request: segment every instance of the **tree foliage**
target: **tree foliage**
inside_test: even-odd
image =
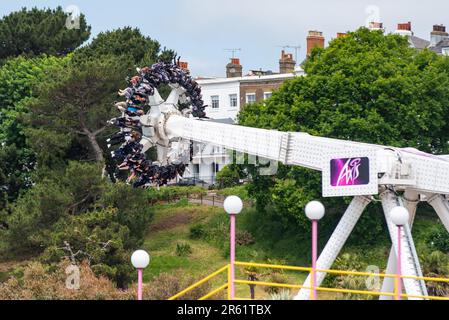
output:
[[[53,75],[58,80],[51,84],[43,83],[39,88],[39,99],[34,100],[29,106],[31,113],[29,119],[36,131],[45,128],[58,134],[66,134],[85,137],[89,144],[93,159],[99,161],[103,160],[103,154],[97,136],[107,128],[106,121],[116,114],[113,104],[117,89],[123,86],[129,65],[127,61],[114,56],[103,56],[97,59],[90,59],[80,63],[71,62],[65,69]]]
[[[36,98],[36,84],[43,82],[51,83],[52,79],[48,76],[53,72],[59,72],[66,64],[69,58],[59,58],[43,55],[39,57],[30,58],[20,57],[8,60],[8,62],[0,68],[0,204],[6,205],[6,201],[10,202],[17,198],[21,190],[25,190],[32,185],[32,181],[31,174],[35,166],[36,158],[34,153],[31,148],[26,142],[26,126],[22,120],[23,116],[28,112],[27,104],[32,100]]]
[[[26,106],[28,101],[37,96],[36,85],[40,83],[51,83],[55,80],[50,75],[59,73],[67,64],[70,58],[59,58],[51,56],[43,55],[42,56],[31,58],[20,57],[8,60],[8,62],[0,68],[0,142],[7,144],[12,144],[14,143],[20,147],[24,146],[25,139],[23,131],[23,124],[19,121],[22,115],[28,111]]]
[[[89,38],[91,27],[87,25],[85,17],[82,13],[79,17],[79,27],[71,28],[67,28],[67,23],[71,18],[70,14],[64,12],[62,8],[60,7],[54,9],[42,9],[35,8],[28,10],[25,8],[19,11],[14,12],[4,17],[0,21],[0,61],[23,54],[30,56],[44,54],[59,56],[68,54],[78,47]]]
[[[20,257],[30,255],[54,269],[61,260],[68,258],[74,263],[88,262],[95,274],[106,275],[122,288],[128,285],[133,270],[129,263],[130,253],[141,245],[152,217],[145,190],[136,190],[125,184],[109,184],[102,178],[103,144],[108,131],[106,121],[117,114],[113,104],[117,97],[117,90],[126,86],[125,77],[135,72],[135,66],[149,65],[160,59],[172,59],[175,52],[164,48],[162,53],[158,42],[141,34],[138,29],[126,28],[102,33],[88,45],[74,51],[89,35],[90,29],[81,15],[81,28],[77,31],[61,28],[67,17],[60,8],[54,10],[22,10],[0,20],[0,61],[6,58],[0,72],[0,257]],[[24,45],[20,48],[11,45],[6,53],[4,44],[13,41],[9,37],[13,26],[17,27],[15,43]],[[36,30],[25,33],[31,27]],[[13,58],[17,53],[23,56]]]
[[[220,188],[222,188],[231,187],[236,185],[239,184],[239,180],[245,176],[245,175],[243,171],[240,166],[233,164],[231,164],[224,167],[218,172],[217,171],[216,180]]]
[[[129,263],[130,251],[141,245],[145,233],[152,218],[152,211],[147,204],[146,192],[124,184],[110,185],[101,178],[100,164],[83,164],[79,162],[70,162],[64,173],[40,180],[35,186],[22,196],[9,208],[10,214],[6,216],[7,229],[0,234],[1,240],[7,244],[8,254],[13,255],[28,253],[42,253],[41,259],[47,263],[57,263],[63,258],[68,258],[77,263],[87,259],[96,273],[108,276],[120,286],[125,287],[130,280],[132,269]]]
[[[75,60],[78,62],[87,60],[93,57],[107,56],[111,55],[119,57],[126,57],[126,59],[131,60],[135,65],[140,67],[145,64],[150,65],[158,60],[159,53],[161,48],[159,42],[143,35],[138,28],[125,27],[111,31],[101,32],[89,45],[79,49],[76,53]]]
[[[306,132],[314,135],[401,147],[414,147],[424,151],[435,153],[448,153],[449,149],[449,76],[449,59],[426,50],[419,52],[409,47],[407,38],[397,35],[385,35],[381,32],[362,28],[342,38],[334,39],[326,49],[315,49],[304,65],[307,76],[288,81],[264,103],[246,106],[239,116],[239,123],[243,125],[287,131]],[[280,166],[276,178],[259,176],[253,169],[253,182],[250,191],[257,199],[261,211],[268,205],[274,206],[280,216],[294,216],[303,215],[303,208],[309,200],[321,198],[321,184],[320,173],[303,168]],[[347,200],[325,198],[324,202],[331,212],[343,212]],[[308,222],[302,220],[301,224],[308,228]],[[370,210],[381,210],[376,206],[371,206]],[[361,236],[360,241],[368,239]]]

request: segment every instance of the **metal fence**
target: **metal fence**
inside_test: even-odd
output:
[[[183,199],[187,199],[189,202],[204,205],[218,206],[222,206],[226,196],[221,195],[214,193],[209,193],[203,194],[205,193],[190,192],[181,193],[167,194],[157,199],[150,200],[150,204],[163,203],[172,203],[177,202]]]
[[[353,275],[351,276],[366,277],[393,278],[396,280],[394,292],[382,292],[379,290],[356,290],[345,288],[333,288],[317,286],[316,289],[319,292],[325,292],[349,294],[360,296],[384,296],[395,297],[397,294],[398,286],[397,284],[399,280],[398,276],[394,274],[388,274],[365,272],[348,271],[338,270],[327,270],[317,269],[316,272],[321,272],[336,275],[344,276]],[[180,298],[188,292],[223,273],[227,271],[227,282],[211,291],[207,294],[199,298],[199,300],[205,300],[226,289],[227,289],[227,299],[230,299],[230,287],[231,282],[230,269],[230,263],[175,295],[168,299],[173,300]],[[235,279],[233,283],[258,286],[283,288],[292,289],[306,289],[313,290],[313,287],[309,287],[301,285],[281,283]],[[314,270],[309,267],[303,267],[267,264],[258,263],[240,262],[235,261],[235,266],[259,268],[264,268],[296,271],[311,272]],[[401,275],[400,279],[410,279],[424,280],[430,282],[449,284],[449,278],[423,277]],[[449,300],[449,296],[426,296],[412,295],[401,293],[400,298],[415,298],[429,300]],[[251,300],[250,298],[240,297],[235,297],[234,300]],[[254,297],[257,299],[261,297]]]

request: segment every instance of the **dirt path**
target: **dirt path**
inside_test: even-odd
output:
[[[190,221],[195,217],[194,213],[190,212],[183,212],[178,214],[170,216],[163,218],[159,221],[151,226],[149,230],[152,232],[170,229],[180,225],[186,224]]]

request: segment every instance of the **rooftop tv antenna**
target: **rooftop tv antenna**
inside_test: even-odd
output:
[[[223,49],[228,52],[232,52],[232,58],[235,58],[235,54],[237,51],[241,51],[243,49],[239,48],[232,48],[228,49]]]

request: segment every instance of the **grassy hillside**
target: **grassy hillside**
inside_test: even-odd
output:
[[[228,263],[228,238],[229,218],[222,208],[189,204],[185,199],[173,204],[159,205],[155,208],[155,219],[149,230],[143,247],[150,252],[152,260],[144,275],[144,279],[150,287],[152,280],[164,271],[182,277],[188,277],[198,280]],[[286,234],[278,236],[266,236],[267,228],[260,220],[258,230],[254,228],[255,211],[251,208],[247,208],[238,216],[237,225],[237,240],[243,241],[245,245],[238,245],[236,251],[237,260],[244,261],[305,266],[310,266],[310,246],[309,235],[300,235]],[[387,234],[376,246],[359,246],[353,243],[346,246],[333,268],[338,269],[350,269],[363,271],[370,265],[376,265],[382,273],[385,268],[390,247]],[[413,231],[415,242],[419,252],[426,252],[429,235],[442,228],[435,215],[425,210],[416,217]],[[293,284],[301,284],[306,277],[306,273],[288,272],[281,274],[269,274],[271,270],[257,270],[259,274],[267,273],[259,280],[275,282],[283,282]],[[237,288],[237,296],[244,297],[249,297],[249,286],[240,284]],[[176,248],[178,244],[190,247],[191,254],[178,255]],[[269,294],[261,287],[257,287],[256,292],[256,298],[266,298]],[[225,275],[212,281],[212,287],[217,287],[226,281]],[[242,268],[237,268],[237,278],[246,279],[247,275]],[[330,278],[326,284],[333,286],[342,279]],[[337,298],[336,295],[320,293],[322,298]],[[325,235],[320,240],[320,251],[324,245],[327,239]],[[276,234],[276,229],[273,225],[273,234]],[[193,233],[202,235],[193,237]],[[361,284],[354,284],[364,286],[364,279]]]
[[[154,219],[147,231],[142,248],[148,251],[151,256],[150,266],[144,272],[145,287],[158,290],[159,280],[163,275],[168,282],[179,279],[179,290],[228,264],[229,254],[229,217],[221,207],[189,203],[186,198],[167,204],[159,203],[153,206]],[[254,208],[246,207],[237,219],[237,241],[236,256],[239,261],[305,266],[310,266],[310,235],[294,233],[294,228],[289,232],[283,232],[274,219],[262,220]],[[385,269],[390,247],[388,236],[387,234],[374,245],[364,246],[350,240],[332,268],[337,269],[364,271],[370,265],[376,265],[382,273]],[[429,239],[441,240],[437,235],[442,232],[444,241],[448,236],[434,213],[423,207],[419,211],[414,223],[413,233],[418,252],[424,260],[429,254]],[[248,272],[254,272],[261,281],[301,284],[306,277],[305,273],[293,272],[277,273],[272,270],[260,269],[253,270],[236,267],[236,275],[237,279],[248,279]],[[32,261],[25,257],[24,258],[0,263],[0,282],[4,281],[22,267]],[[324,284],[331,287],[347,285],[347,279],[327,276]],[[249,285],[236,285],[236,297],[250,297]],[[214,278],[206,292],[227,282],[226,274]],[[257,299],[268,298],[270,293],[265,288],[258,286],[255,290]],[[344,297],[333,294],[320,293],[320,298],[360,298],[351,296]],[[348,283],[355,289],[366,290],[364,281]],[[328,235],[320,233],[319,250],[325,245]],[[432,262],[422,261],[424,270],[433,271]],[[439,276],[449,276],[448,268],[438,268]],[[219,298],[226,297],[223,293]]]
[[[148,233],[143,249],[148,250],[151,256],[150,266],[145,270],[144,279],[151,287],[151,281],[162,272],[174,273],[180,277],[192,277],[198,280],[222,267],[228,263],[228,217],[224,210],[218,207],[204,206],[193,204],[188,204],[185,199],[175,204],[159,205],[156,209],[155,219]],[[236,258],[241,261],[271,262],[267,258],[268,254],[264,252],[263,248],[258,247],[256,243],[237,247]],[[191,229],[202,224],[207,229],[214,233],[200,239],[191,239]],[[305,274],[287,273],[283,277],[285,282],[296,283],[303,281]],[[185,256],[176,255],[176,244],[188,244],[191,249],[191,253]],[[238,285],[235,290],[238,297],[249,297],[249,287],[245,285]],[[214,287],[224,284],[226,280],[225,275],[212,281]],[[257,297],[265,297],[269,294],[260,287],[255,289]],[[246,275],[241,268],[236,268],[236,276],[241,279],[246,279]]]

